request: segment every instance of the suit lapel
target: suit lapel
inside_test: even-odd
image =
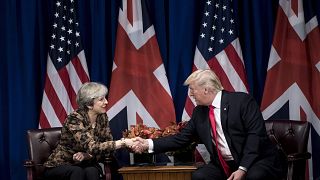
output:
[[[221,107],[220,112],[221,124],[224,132],[224,134],[227,128],[228,113],[229,107],[228,102],[228,98],[225,96],[227,96],[223,90],[222,92],[221,103]]]

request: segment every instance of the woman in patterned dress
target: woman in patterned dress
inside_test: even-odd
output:
[[[109,156],[114,150],[132,145],[132,139],[123,139],[114,141],[110,130],[108,118],[106,114],[106,107],[108,103],[106,97],[108,90],[103,84],[92,82],[84,84],[77,93],[77,99],[78,109],[68,115],[63,125],[61,132],[61,138],[57,146],[44,164],[46,168],[45,175],[46,179],[73,180],[98,180],[101,175],[101,170],[98,162],[104,158]]]

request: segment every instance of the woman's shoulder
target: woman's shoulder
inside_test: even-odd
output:
[[[80,112],[76,110],[76,111],[71,112],[67,117],[65,121],[64,126],[77,126],[83,124],[85,121],[85,115],[84,117],[83,113]]]

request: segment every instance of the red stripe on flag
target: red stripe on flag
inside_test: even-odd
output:
[[[208,62],[209,67],[213,70],[220,80],[225,90],[230,91],[235,91],[233,87],[228,78],[228,77],[221,66],[218,62],[216,58],[215,57],[211,59]]]
[[[40,117],[39,124],[41,128],[50,128],[51,126],[49,123],[49,121],[48,116],[47,118],[43,111],[43,109],[41,109],[40,113]]]
[[[76,56],[71,60],[73,61],[71,61],[74,67],[75,71],[76,71],[78,76],[82,83],[88,82],[89,80],[89,78],[85,71],[83,66],[82,65],[80,60],[78,56]]]
[[[64,84],[64,89],[65,87],[67,94],[68,92],[68,97],[70,100],[71,104],[74,110],[75,109],[77,108],[76,99],[76,93],[73,88],[71,84],[71,82],[69,74],[66,68],[67,67],[62,67],[64,68],[61,68],[58,72],[59,75],[63,84]]]
[[[186,99],[185,106],[184,108],[186,113],[187,113],[190,118],[192,115],[193,110],[195,106],[191,100],[192,97],[191,97],[188,95]],[[196,68],[195,64],[193,64],[192,71],[193,72],[197,70],[197,66]],[[185,120],[184,118],[183,120]],[[187,120],[189,120],[188,118]]]
[[[204,158],[202,156],[197,149],[196,151],[195,149],[194,154],[195,158],[194,156],[195,160],[195,162],[205,162]]]
[[[291,0],[291,8],[293,12],[294,12],[297,17],[298,15],[298,0]]]
[[[143,124],[143,120],[142,119],[139,115],[140,114],[136,113],[136,124]]]
[[[238,54],[235,48],[232,44],[230,44],[224,49],[226,53],[230,62],[235,70],[239,76],[241,80],[245,85],[247,90],[250,89],[247,87],[249,87],[246,79],[246,75],[245,71],[244,66],[241,59]]]
[[[185,109],[185,110],[189,116],[190,117],[191,117],[194,107],[195,107],[190,98],[193,98],[188,96],[186,100]]]
[[[311,65],[314,65],[320,62],[320,58],[319,60],[320,54],[320,50],[319,52],[320,46],[319,40],[320,38],[320,30],[318,25],[316,28],[315,28],[308,34],[307,39],[309,46],[308,45],[310,57],[313,64]],[[319,84],[320,84],[320,83],[316,83]]]
[[[197,70],[198,70],[198,69],[194,63],[192,67],[192,72],[193,72]]]
[[[64,121],[67,115],[67,113],[64,108],[57,94],[56,93],[55,89],[52,84],[48,76],[46,78],[45,88],[44,91],[46,92],[48,99],[49,100],[51,105],[54,110],[56,115],[61,123],[61,125]],[[63,96],[62,99],[64,99]],[[49,121],[51,120],[49,119],[48,119]]]
[[[127,14],[128,20],[131,25],[133,25],[133,6],[132,8],[133,3],[132,0],[127,0]]]

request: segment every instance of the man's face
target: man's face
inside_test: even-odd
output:
[[[197,105],[207,105],[206,103],[208,100],[205,91],[206,91],[205,88],[202,87],[197,85],[195,82],[193,82],[189,84],[189,90],[190,88],[189,94],[192,98],[193,97]]]

